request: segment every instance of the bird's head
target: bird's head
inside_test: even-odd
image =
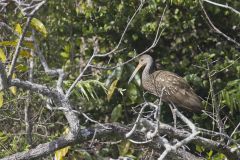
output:
[[[140,68],[148,64],[152,64],[153,60],[151,56],[147,54],[142,55],[139,59],[139,61],[138,65],[132,74],[128,82],[128,84],[129,84],[136,74]]]

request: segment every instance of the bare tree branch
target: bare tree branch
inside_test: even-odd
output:
[[[233,7],[227,5],[229,4],[226,4],[226,5],[215,2],[208,0],[204,0],[202,1],[206,2],[210,4],[214,4],[213,5],[228,9],[239,15],[240,15],[240,12],[233,8]]]
[[[96,139],[102,139],[100,138],[111,140],[111,136],[117,137],[120,139],[124,139],[125,134],[129,132],[131,128],[115,123],[110,124],[106,124],[107,127],[112,129],[106,129],[101,126],[97,125],[92,128],[83,129],[79,132],[78,136],[74,138],[69,135],[66,137],[61,137],[54,141],[38,145],[37,147],[28,151],[17,153],[8,157],[3,158],[2,160],[29,159],[39,158],[51,153],[59,149],[70,145],[74,145],[76,143],[82,143],[91,140],[94,135]],[[206,148],[215,150],[224,154],[228,157],[229,160],[235,160],[239,157],[237,151],[233,152],[231,150],[228,146],[224,146],[218,142],[197,136],[191,141],[194,143],[202,146]],[[184,139],[189,137],[192,134],[183,130],[176,129],[166,124],[160,123],[159,129],[163,135],[166,134],[171,137],[176,138]],[[180,148],[175,151],[172,151],[170,155],[169,153],[166,158],[169,159],[176,159],[174,160],[181,159],[189,160],[196,159],[202,159],[201,157],[197,157],[186,151]],[[153,140],[148,143],[142,144],[155,150],[155,151],[162,152],[163,148],[158,146],[164,145],[161,141],[157,139],[157,137]],[[133,133],[132,137],[140,141],[144,141],[145,137],[143,133],[139,131]]]
[[[13,56],[9,70],[8,74],[8,78],[12,79],[10,78],[12,78],[12,73],[13,75],[15,65],[19,54],[21,45],[24,39],[26,33],[31,21],[32,17],[35,13],[36,11],[40,9],[40,7],[46,2],[44,1],[41,2],[37,5],[33,7],[35,7],[29,15],[29,17],[28,17],[25,25],[21,35],[18,42]],[[17,3],[22,3],[19,1],[14,1]]]
[[[38,145],[37,147],[28,151],[26,151],[14,154],[8,157],[6,157],[0,160],[12,160],[19,159],[17,160],[29,159],[33,159],[40,158],[57,150],[76,143],[82,143],[91,140],[95,134],[95,138],[99,139],[101,138],[108,139],[113,136],[122,139],[124,138],[124,136],[130,129],[126,127],[116,123],[112,123],[114,124],[107,124],[107,127],[112,129],[106,129],[101,126],[96,125],[98,126],[92,128],[82,129],[79,133],[78,138],[74,138],[69,135],[65,137],[61,137],[54,141]],[[187,160],[196,159],[202,159],[195,156],[188,152],[181,149],[180,149],[175,152],[171,152],[173,153],[166,158],[178,160],[182,159],[187,155],[190,157],[185,159]],[[160,146],[159,141],[152,141],[152,143],[146,144],[142,144],[147,146],[148,147],[152,148],[156,151],[162,151],[162,149],[158,147]],[[144,136],[139,132],[134,132],[133,137],[137,138],[139,140],[143,140]]]
[[[160,22],[159,22],[157,30],[155,36],[153,43],[146,49],[137,55],[130,59],[120,64],[110,67],[101,66],[97,66],[91,65],[91,67],[99,69],[103,69],[108,70],[114,69],[118,67],[120,67],[134,60],[144,54],[148,52],[155,47],[160,39],[161,36],[165,29],[165,28],[161,30],[161,31],[160,33],[160,29],[164,16],[165,13],[167,8],[167,4],[164,9],[163,14],[162,14]]]
[[[27,91],[27,99],[26,103],[24,107],[24,119],[25,123],[26,137],[29,145],[31,146],[32,144],[32,126],[33,126],[31,118],[31,109],[32,93],[31,91]],[[33,82],[33,78],[34,62],[33,58],[34,56],[34,52],[32,48],[31,53],[31,57],[29,59],[29,69],[28,78],[29,82]],[[34,34],[34,30],[32,30],[32,34]]]
[[[79,119],[77,115],[73,110],[73,108],[68,99],[66,99],[64,95],[59,92],[59,91],[55,89],[49,88],[45,86],[34,83],[32,83],[28,81],[22,81],[18,79],[14,79],[11,81],[11,85],[16,86],[23,89],[32,91],[33,92],[39,93],[43,95],[47,96],[51,98],[55,101],[58,106],[66,108],[66,109],[64,112],[65,116],[69,123],[71,132],[74,133],[76,133],[72,135],[76,135],[79,131],[80,128]]]
[[[199,3],[204,13],[206,18],[208,21],[210,25],[216,33],[220,34],[221,35],[229,41],[233,43],[239,47],[240,47],[240,43],[236,41],[221,31],[213,24],[206,11],[201,1],[202,0],[199,0]]]
[[[0,159],[3,160],[27,160],[39,158],[43,157],[51,153],[52,153],[57,150],[65,147],[69,145],[72,145],[76,140],[71,138],[65,137],[61,137],[56,140],[46,143],[38,145],[38,146],[33,149],[28,150],[30,151],[20,152],[7,157]]]
[[[217,142],[210,139],[204,138],[200,136],[196,136],[192,141],[192,143],[203,146],[203,147],[208,149],[212,149],[219,152],[224,154],[231,160],[235,160],[240,156],[240,152],[238,151],[233,152],[230,147],[223,144],[220,143],[222,142]],[[159,129],[160,127],[161,133],[162,135],[167,134],[172,137],[175,138],[186,138],[190,136],[190,133],[187,131],[183,130],[175,129],[172,127],[166,124],[161,123]]]
[[[13,86],[15,86],[19,88],[26,89],[24,90],[29,90],[34,92],[39,93],[45,96],[47,96],[53,98],[57,98],[58,94],[57,90],[50,88],[46,86],[34,83],[32,83],[28,81],[22,81],[19,79],[13,79],[10,81],[10,85]]]
[[[127,24],[125,28],[117,45],[114,49],[107,53],[103,54],[98,54],[98,49],[97,51],[95,46],[94,49],[94,50],[93,54],[88,61],[86,66],[84,68],[80,74],[73,83],[67,91],[66,93],[66,97],[69,97],[70,96],[72,91],[76,85],[81,79],[87,69],[91,66],[92,66],[91,64],[92,60],[96,57],[105,57],[117,51],[117,50],[122,42],[123,39],[127,31],[127,30],[135,17],[140,10],[142,9],[144,2],[145,1],[141,1],[141,2],[137,10],[136,10],[131,18]]]
[[[103,54],[96,54],[96,57],[105,57],[117,51],[117,50],[121,44],[124,37],[130,25],[135,17],[141,10],[143,6],[145,1],[140,1],[140,4],[136,11],[134,13],[132,17],[131,17],[124,30],[118,43],[114,49],[107,53]]]
[[[0,62],[0,91],[5,90],[3,89],[8,88],[8,83],[7,76],[5,70],[5,68],[1,61]]]
[[[44,56],[41,50],[40,49],[40,48],[36,40],[34,35],[32,36],[33,38],[34,45],[35,51],[36,53],[39,58],[42,65],[46,74],[52,75],[55,76],[53,75],[58,75],[58,70],[56,69],[50,69]]]
[[[29,26],[30,22],[32,18],[33,17],[29,17],[28,16],[27,21],[25,25],[22,33],[17,44],[13,57],[13,59],[12,59],[8,74],[8,78],[11,79],[12,77],[12,73],[13,75],[15,65],[20,51],[20,47],[23,41],[25,35],[27,31],[27,29]]]
[[[89,59],[87,64],[84,68],[80,74],[73,83],[67,91],[65,96],[66,96],[67,99],[70,95],[72,91],[77,84],[81,79],[83,75],[87,69],[90,65],[91,62],[95,56],[95,54],[93,54],[90,59]]]

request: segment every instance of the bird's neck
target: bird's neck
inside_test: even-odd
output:
[[[154,69],[154,65],[152,60],[151,62],[147,63],[147,64],[144,69],[142,73],[142,79],[145,80],[143,79],[148,79],[151,73],[153,73]]]

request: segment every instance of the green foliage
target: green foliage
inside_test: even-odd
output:
[[[113,110],[111,114],[111,120],[114,122],[118,121],[122,116],[122,114],[123,110],[122,112],[123,109],[121,104],[120,104],[116,106]]]
[[[0,108],[3,106],[4,102],[4,94],[1,90],[0,95]]]
[[[47,30],[42,22],[36,18],[32,18],[31,22],[31,26],[36,30],[39,31],[45,38],[47,35]]]
[[[79,95],[86,98],[88,100],[90,100],[90,98],[94,99],[98,99],[98,96],[96,92],[94,87],[97,85],[98,86],[105,92],[106,92],[106,88],[105,88],[104,84],[96,80],[84,80],[86,81],[82,81],[78,82],[76,88],[74,92],[78,97]]]
[[[22,64],[20,64],[16,66],[16,70],[20,72],[26,72],[28,69],[28,67]]]
[[[225,88],[221,91],[221,96],[220,94],[222,101],[223,99],[222,103],[230,107],[230,111],[232,111],[229,113],[234,113],[232,112],[239,110],[240,112],[240,79],[235,79],[237,80],[229,81],[227,84]]]
[[[5,143],[8,139],[8,136],[6,135],[2,132],[0,132],[0,141],[1,143]]]
[[[116,88],[118,80],[114,80],[116,81],[113,81],[108,90],[107,97],[108,101],[110,101],[110,99],[111,99],[114,92]]]
[[[186,79],[197,93],[206,101],[207,110],[212,111],[209,95],[209,74],[214,87],[217,100],[224,113],[231,113],[226,122],[226,133],[230,134],[239,122],[240,102],[240,76],[239,49],[232,43],[212,31],[207,24],[197,0],[148,0],[130,25],[120,46],[121,52],[102,58],[95,58],[91,64],[102,66],[113,66],[126,61],[140,53],[152,44],[156,33],[156,29],[166,3],[168,6],[161,28],[165,29],[156,47],[148,52],[156,59],[157,68],[174,72]],[[129,19],[139,5],[139,0],[125,1],[107,1],[53,0],[48,2],[31,21],[31,27],[27,32],[27,38],[31,37],[32,33],[31,29],[37,30],[35,37],[50,67],[64,69],[68,76],[64,82],[64,89],[68,89],[92,55],[95,37],[98,41],[99,54],[103,54],[113,49],[118,43]],[[140,74],[137,74],[131,84],[126,83],[135,67],[136,62],[131,62],[126,65],[109,70],[99,70],[95,68],[89,68],[82,80],[78,82],[71,96],[71,101],[76,105],[76,109],[80,108],[85,112],[90,114],[92,118],[100,122],[118,122],[128,124],[133,123],[137,117],[133,114],[132,107],[144,102]],[[43,98],[33,94],[32,106],[33,122],[42,125],[36,126],[34,140],[38,143],[51,139],[61,134],[67,122],[61,113],[51,113],[44,108],[45,104]],[[67,156],[73,159],[91,159],[116,155],[129,156],[138,159],[144,153],[139,153],[129,141],[120,144],[108,146],[100,144],[93,155],[88,149],[88,145],[83,144],[70,149]],[[16,77],[26,80],[28,71],[28,59],[34,58],[34,81],[49,86],[55,84],[56,77],[47,77],[39,63],[39,59],[32,57],[30,50],[34,48],[32,41],[24,40],[16,67]],[[0,60],[4,62],[11,59],[26,20],[21,14],[13,14],[10,9],[6,14],[7,20],[17,35],[4,31],[0,43]],[[239,42],[240,40],[239,31],[240,17],[227,10],[204,3],[206,10],[215,25],[225,33]],[[3,122],[7,123],[0,135],[0,140],[9,133],[8,140],[9,149],[0,153],[1,157],[28,148],[25,137],[17,138],[11,135],[18,131],[25,132],[23,121],[16,122],[11,119]],[[18,89],[18,97],[8,93],[4,94],[4,104],[0,113],[8,117],[14,117],[23,120],[26,92]],[[205,159],[223,159],[224,155],[206,149],[201,146],[195,146],[190,149],[205,155]],[[212,129],[212,120],[205,115],[195,115],[191,118],[202,127]],[[165,122],[173,122],[167,107],[163,106],[161,118]],[[234,8],[240,8],[240,2],[227,0],[228,5]],[[146,99],[153,102],[157,97],[146,95]],[[85,128],[90,124],[81,119]],[[239,135],[235,134],[234,138],[239,140]],[[12,88],[12,93],[16,93],[16,88]],[[111,151],[112,146],[119,148]],[[40,135],[47,137],[44,141]],[[0,107],[2,102],[0,96]]]
[[[6,62],[6,56],[3,50],[0,48],[0,58],[1,62]]]
[[[6,144],[8,139],[9,139],[9,137],[1,131],[0,132],[0,144],[2,145]],[[1,152],[0,151],[0,156],[4,156],[5,155]]]
[[[122,156],[128,156],[133,154],[134,150],[132,146],[133,144],[130,142],[126,140],[126,141],[121,142],[121,144],[119,146],[119,152],[121,153],[118,153]],[[133,158],[134,158],[134,156],[130,157]]]

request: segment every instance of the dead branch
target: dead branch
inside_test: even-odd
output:
[[[236,41],[224,33],[220,30],[213,24],[206,11],[201,1],[202,0],[199,0],[199,5],[200,3],[201,9],[202,9],[207,20],[210,25],[215,32],[219,34],[225,38],[229,41],[233,43],[239,47],[240,47],[240,43]]]
[[[0,62],[0,91],[5,90],[3,89],[8,88],[8,83],[7,76],[5,70],[5,68],[1,61]]]
[[[113,123],[111,124],[106,124],[106,126],[111,129],[106,129],[101,126],[97,125],[92,128],[83,129],[79,132],[78,136],[74,138],[68,135],[67,137],[61,137],[54,141],[38,145],[37,147],[28,151],[17,153],[8,157],[3,158],[2,160],[23,159],[30,159],[39,158],[47,155],[48,154],[52,153],[56,150],[63,148],[69,145],[73,145],[76,143],[82,143],[91,140],[95,133],[95,138],[99,139],[103,138],[104,139],[111,140],[111,136],[117,137],[120,139],[124,139],[126,133],[128,133],[131,129],[131,128],[121,125],[117,123]],[[230,148],[212,140],[200,137],[199,135],[192,139],[192,143],[203,146],[203,147],[217,151],[222,153],[226,155],[229,160],[236,160],[240,154],[236,152],[238,151],[232,152]],[[159,129],[161,134],[166,134],[173,138],[185,139],[192,134],[188,132],[183,130],[176,129],[166,124],[160,123]],[[202,159],[201,157],[197,157],[186,151],[183,149],[179,148],[175,151],[171,151],[171,154],[168,154],[166,158],[169,159],[184,159],[188,160],[197,159]],[[164,145],[157,137],[153,140],[141,145],[151,148],[157,152],[163,152],[163,148],[158,146]],[[133,133],[132,137],[138,141],[144,141],[145,138],[144,133],[139,131]]]
[[[227,4],[226,5],[215,2],[208,0],[203,0],[203,1],[216,6],[228,9],[237,14],[240,15],[240,12]]]

